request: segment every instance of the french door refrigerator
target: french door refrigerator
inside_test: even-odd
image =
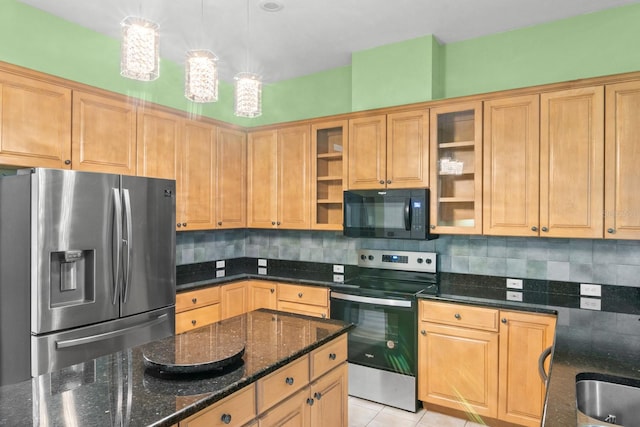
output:
[[[169,180],[53,169],[22,169],[15,175],[0,178],[0,384],[8,384],[173,334],[175,298],[175,181]]]

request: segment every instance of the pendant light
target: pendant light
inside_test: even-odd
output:
[[[191,50],[187,52],[187,57],[185,63],[185,97],[195,102],[201,103],[216,102],[218,99],[218,83],[217,58],[211,51],[203,49],[198,50]],[[204,0],[201,0],[201,32],[203,32],[204,26]]]
[[[122,35],[121,52],[121,76],[128,78],[143,81],[151,81],[159,78],[159,37],[158,33],[159,25],[155,23],[140,17],[129,16],[121,22]]]
[[[244,117],[253,118],[262,115],[262,105],[261,101],[262,93],[262,84],[261,77],[255,73],[245,72],[241,72],[234,77],[235,88],[234,92],[235,96],[234,110],[234,114],[239,117]],[[250,28],[250,15],[249,0],[247,0],[247,27],[246,31],[247,37],[247,44],[246,63],[247,69],[249,64]]]

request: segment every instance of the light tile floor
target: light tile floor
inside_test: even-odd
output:
[[[390,407],[377,403],[349,396],[349,427],[462,427],[483,427],[483,425],[430,411],[426,411],[422,407],[418,412],[414,413]]]

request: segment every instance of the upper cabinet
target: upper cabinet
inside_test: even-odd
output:
[[[243,131],[224,128],[218,128],[216,144],[216,161],[215,174],[216,178],[215,223],[215,228],[241,228],[246,226],[246,189],[247,155],[246,133]]]
[[[78,170],[131,175],[136,175],[136,108],[124,99],[110,98],[79,91],[73,91],[72,169]]]
[[[309,124],[272,130],[253,132],[249,134],[247,151],[248,155],[247,174],[247,226],[254,228],[310,229],[310,166],[310,129]]]
[[[640,198],[638,192],[640,181],[640,82],[636,81],[606,86],[606,120],[605,185],[604,238],[640,240]]]
[[[71,165],[71,90],[60,86],[42,81],[19,76],[11,73],[0,72],[0,164],[21,167],[44,167],[69,169]]]
[[[347,187],[348,167],[347,158],[348,124],[346,120],[311,125],[311,151],[312,155],[311,168],[311,228],[321,230],[343,230],[343,192]]]
[[[428,187],[429,183],[429,114],[427,109],[353,119],[349,121],[349,154],[348,165],[349,189],[410,188]]]
[[[604,87],[598,86],[545,93],[541,94],[540,172],[540,237],[566,237],[603,238],[604,184]]]
[[[539,95],[531,95],[492,100],[484,103],[483,174],[483,235],[538,236],[539,225]]]
[[[434,233],[455,234],[481,234],[482,228],[482,102],[470,102],[439,107],[431,109],[431,228]]]

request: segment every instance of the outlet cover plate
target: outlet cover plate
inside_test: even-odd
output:
[[[587,284],[581,283],[580,286],[580,295],[583,296],[590,296],[601,297],[601,285],[595,284]]]
[[[518,289],[522,290],[523,288],[523,281],[524,280],[520,279],[507,278],[506,281],[506,287],[510,289]]]

